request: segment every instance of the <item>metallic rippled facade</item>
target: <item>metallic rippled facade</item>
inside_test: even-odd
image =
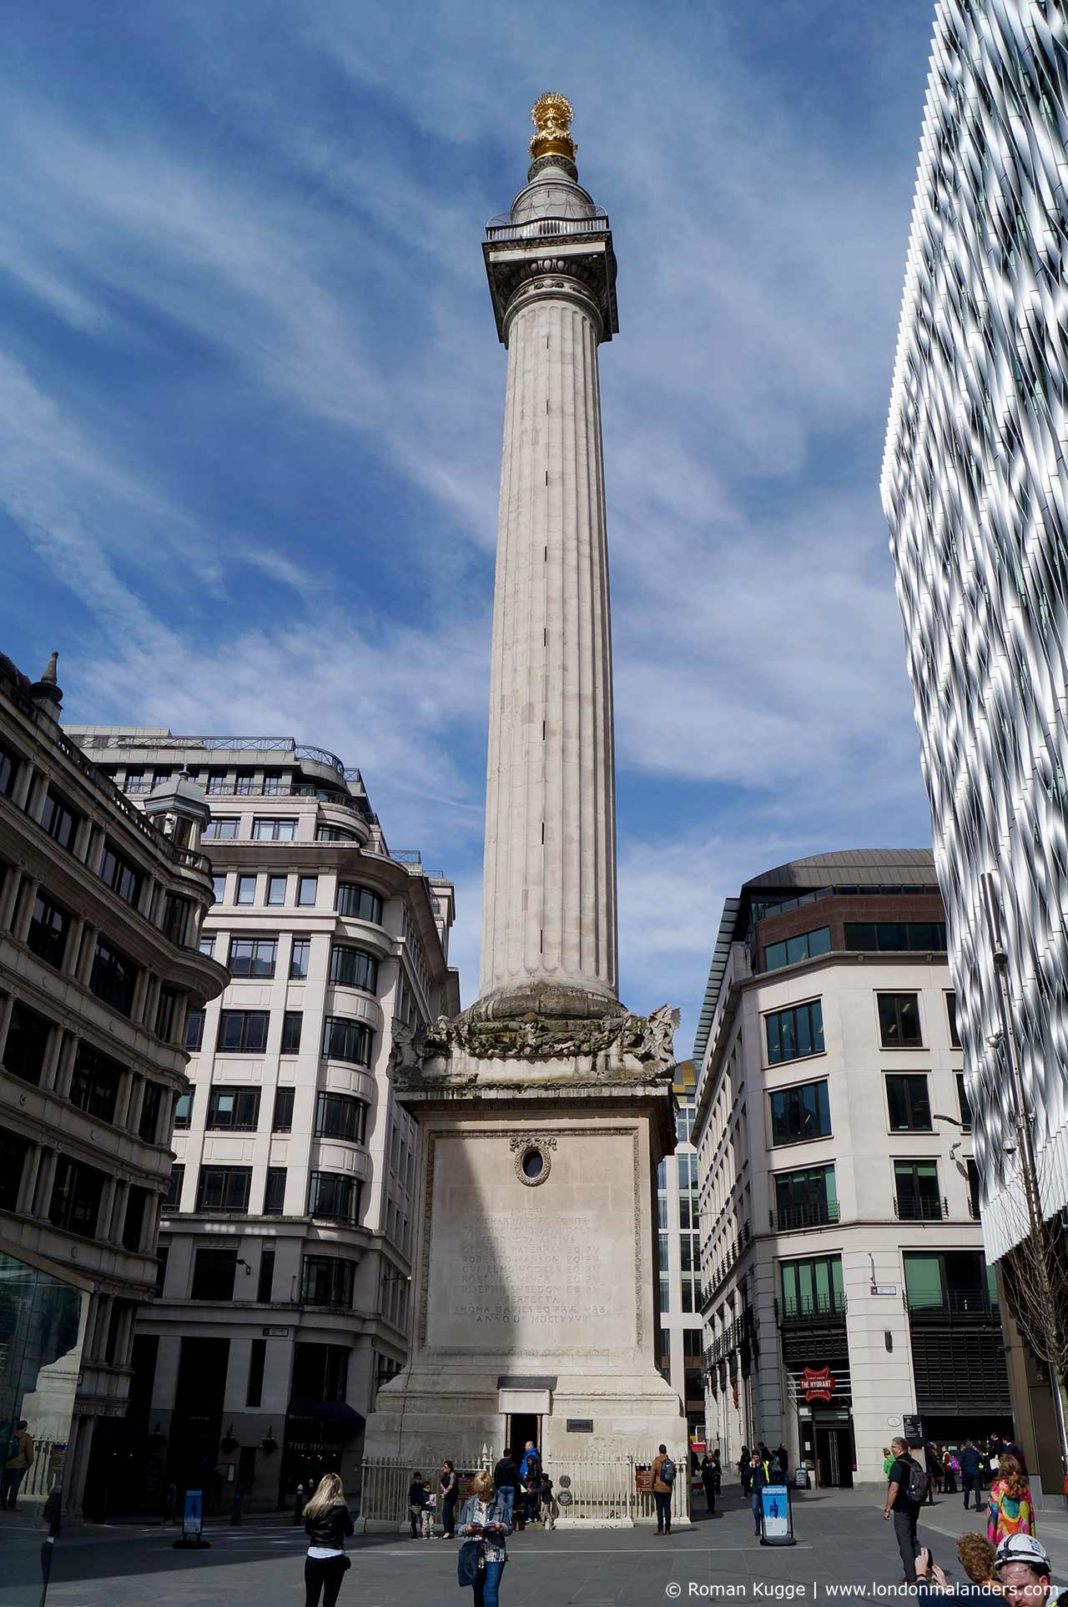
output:
[[[940,0],[937,11],[882,484],[934,828],[936,862],[948,913],[960,1028],[966,1054],[987,1252],[996,1259],[1021,1238],[1027,1226],[1018,1184],[1008,1080],[999,1033],[997,982],[980,899],[983,872],[996,872],[1015,1028],[1028,1100],[1035,1110],[1040,1182],[1047,1215],[1068,1204],[1068,479],[1068,11],[1065,0]]]

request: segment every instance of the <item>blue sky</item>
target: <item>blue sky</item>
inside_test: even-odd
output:
[[[415,846],[458,883],[456,948],[468,1000],[476,989],[487,667],[505,354],[496,340],[482,266],[481,229],[524,182],[530,103],[549,87],[573,99],[581,179],[611,215],[619,264],[620,336],[601,352],[616,655],[622,993],[633,1008],[683,1007],[679,1049],[688,1051],[723,897],[760,869],[820,849],[929,842],[900,625],[877,490],[933,9],[930,0],[724,0],[482,6],[343,0],[124,0],[55,8],[17,0],[5,9],[0,187],[2,648],[31,672],[58,646],[69,720],[168,725],[175,731],[291,735],[360,765],[392,846]]]

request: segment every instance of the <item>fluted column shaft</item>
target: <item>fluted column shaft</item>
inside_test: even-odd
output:
[[[539,983],[615,997],[617,989],[615,823],[610,620],[598,366],[599,314],[578,283],[558,281],[529,284],[517,294],[507,322],[508,363],[492,650],[481,978],[481,994]]]

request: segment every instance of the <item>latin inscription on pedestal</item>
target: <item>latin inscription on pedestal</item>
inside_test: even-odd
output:
[[[629,1132],[561,1134],[549,1174],[541,1186],[527,1187],[518,1179],[509,1135],[435,1135],[432,1167],[426,1343],[428,1347],[532,1356],[633,1351],[637,1342],[637,1293],[635,1247],[634,1138]]]

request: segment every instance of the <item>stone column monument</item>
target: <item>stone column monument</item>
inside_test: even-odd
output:
[[[400,1100],[418,1119],[422,1136],[410,1365],[380,1391],[364,1440],[368,1456],[399,1456],[415,1467],[536,1438],[546,1467],[557,1477],[578,1456],[651,1458],[661,1440],[679,1457],[687,1444],[681,1402],[656,1369],[656,1166],[674,1144],[672,1014],[666,1006],[647,1019],[628,1014],[617,998],[615,825],[609,597],[597,347],[616,333],[615,260],[608,218],[578,183],[569,103],[554,93],[537,101],[528,180],[506,217],[489,223],[484,250],[498,333],[508,352],[491,677],[481,985],[479,1001],[454,1021],[440,1021],[403,1053],[394,1071]]]

